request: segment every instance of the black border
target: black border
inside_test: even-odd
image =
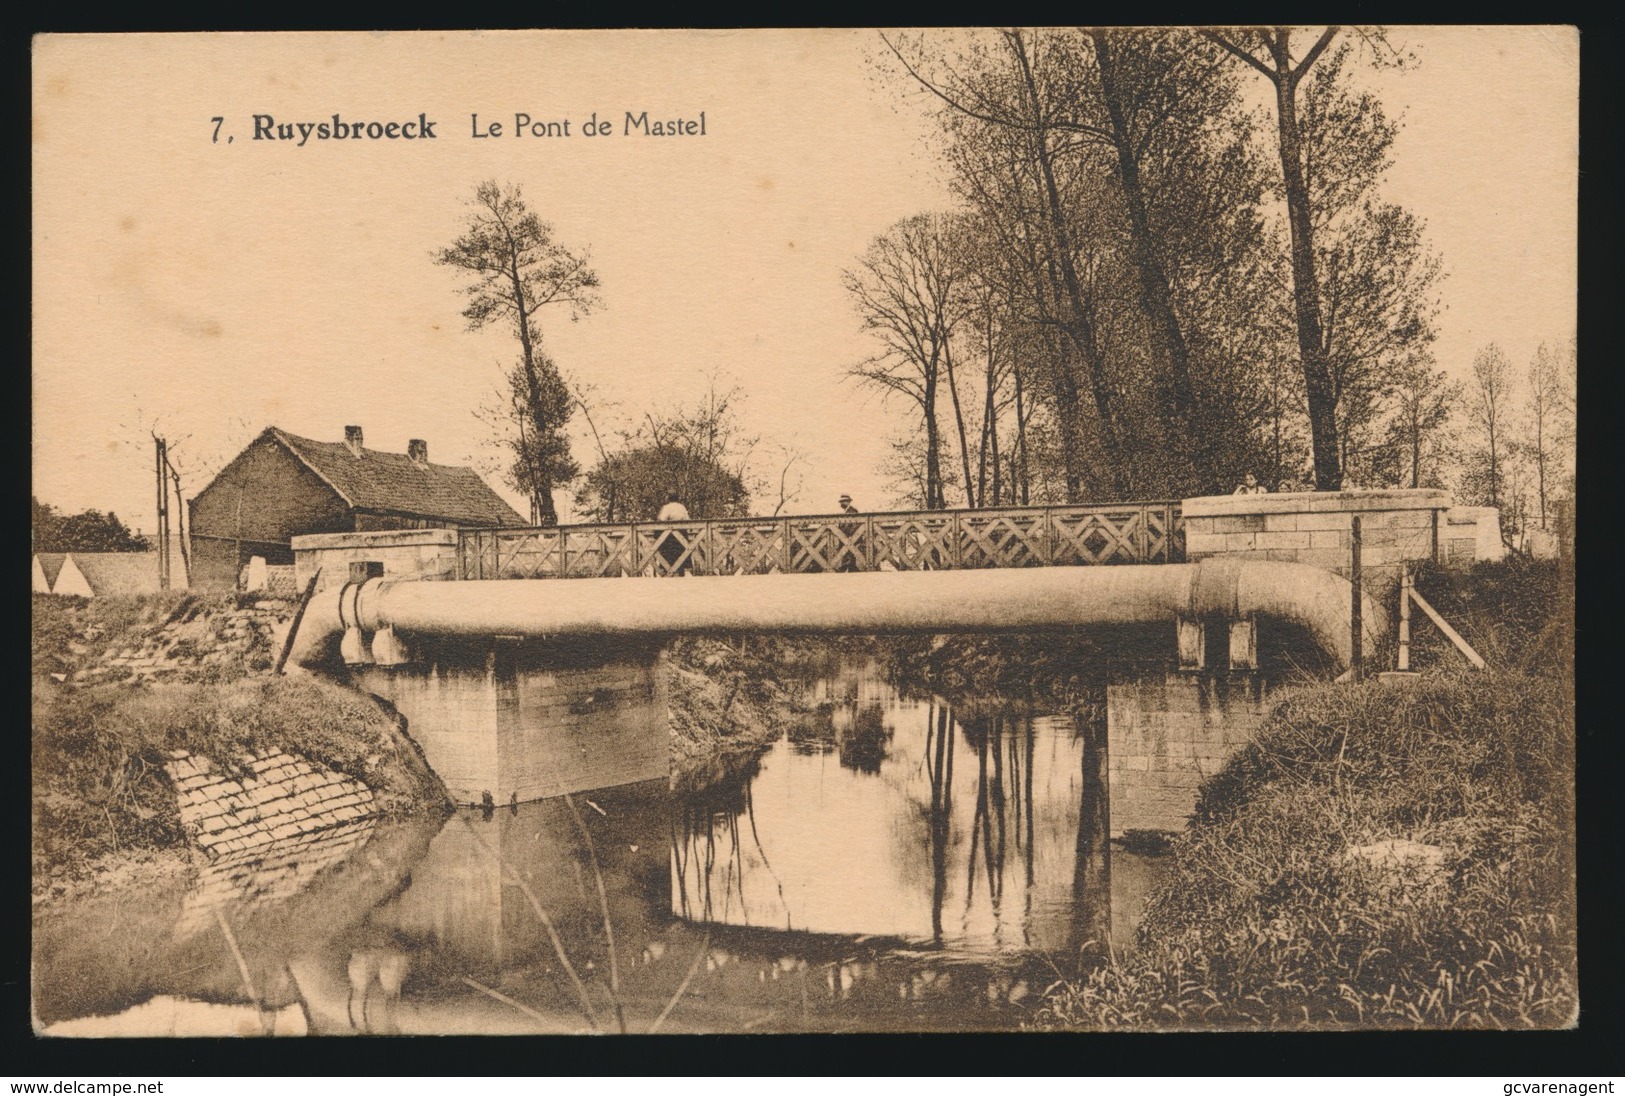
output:
[[[359,1040],[47,1040],[32,1036],[29,1022],[27,948],[9,948],[2,974],[6,1007],[0,1045],[14,1048],[0,1074],[41,1079],[189,1076],[727,1076],[748,1075],[1027,1076],[1040,1075],[1217,1077],[1242,1075],[1461,1076],[1557,1080],[1622,1073],[1619,938],[1625,915],[1615,858],[1619,842],[1619,730],[1610,718],[1619,704],[1598,680],[1618,667],[1616,582],[1607,575],[1617,519],[1607,512],[1616,496],[1612,375],[1622,362],[1614,323],[1620,308],[1617,151],[1621,19],[1587,20],[1550,8],[1518,13],[1551,23],[1577,23],[1581,28],[1580,345],[1586,363],[1579,463],[1593,507],[1579,519],[1578,682],[1579,875],[1582,1015],[1577,1031],[1520,1033],[1240,1033],[630,1037],[602,1039],[438,1038]],[[25,25],[9,28],[7,74],[15,108],[9,133],[18,165],[29,163],[30,35],[41,32],[317,30],[315,20],[284,12],[178,14],[144,10],[35,10]],[[506,18],[464,17],[462,10],[395,11],[382,18],[318,13],[325,30],[494,28],[520,25]],[[27,846],[27,771],[13,761],[13,883],[28,879]],[[1351,22],[1437,23],[1415,7],[1387,13],[1356,4]],[[14,220],[12,259],[27,284],[31,241],[28,215]],[[1190,10],[1151,13],[1169,21],[1236,20],[1246,15]],[[29,359],[28,325],[16,321],[9,332],[17,361]],[[27,886],[17,886],[18,939],[28,940]],[[21,191],[11,208],[27,210],[27,174],[19,168],[11,176]],[[869,18],[860,25],[935,23],[916,17]],[[644,20],[636,25],[731,26],[739,23]],[[854,25],[819,13],[794,25]],[[570,26],[571,11],[550,9],[542,14],[554,25]],[[18,422],[8,439],[19,452],[29,425]],[[1258,21],[1292,21],[1293,12],[1251,14]],[[24,379],[14,410],[28,408],[29,389]],[[1021,21],[1054,22],[1062,11]]]

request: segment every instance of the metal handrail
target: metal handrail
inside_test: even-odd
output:
[[[591,523],[545,527],[513,527],[460,531],[458,576],[464,579],[570,577],[652,574],[736,574],[763,571],[788,572],[1180,562],[1184,554],[1179,500],[1045,505],[1039,506],[721,518],[669,522]]]

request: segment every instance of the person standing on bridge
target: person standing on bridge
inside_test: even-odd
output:
[[[686,575],[692,571],[692,554],[684,555],[684,540],[693,535],[681,530],[667,530],[662,532],[658,550],[665,563],[668,573]],[[690,520],[690,513],[681,501],[677,492],[669,492],[666,503],[659,510],[656,517],[657,522],[678,522]]]
[[[1268,488],[1259,482],[1253,472],[1249,471],[1245,475],[1242,483],[1237,485],[1232,493],[1236,495],[1257,494],[1268,493]]]
[[[835,555],[839,560],[836,570],[842,572],[855,572],[860,570],[859,559],[863,553],[862,526],[856,522],[841,523],[839,527],[844,540],[838,539],[834,547]],[[852,496],[843,493],[838,500],[842,515],[859,515],[860,511],[853,505]]]

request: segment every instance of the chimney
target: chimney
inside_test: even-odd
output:
[[[426,467],[428,463],[427,446],[425,439],[410,439],[408,445],[408,455],[412,462],[421,467]]]
[[[357,425],[346,425],[345,430],[345,443],[354,457],[359,458],[363,455],[363,432],[361,427]]]

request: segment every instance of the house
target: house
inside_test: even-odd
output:
[[[346,426],[343,442],[320,442],[296,436],[272,426],[265,429],[189,503],[194,587],[217,590],[235,590],[242,567],[257,555],[273,567],[293,564],[291,537],[311,534],[425,528],[485,528],[528,524],[470,468],[430,464],[425,441],[413,438],[405,455],[366,449],[360,426]]]

